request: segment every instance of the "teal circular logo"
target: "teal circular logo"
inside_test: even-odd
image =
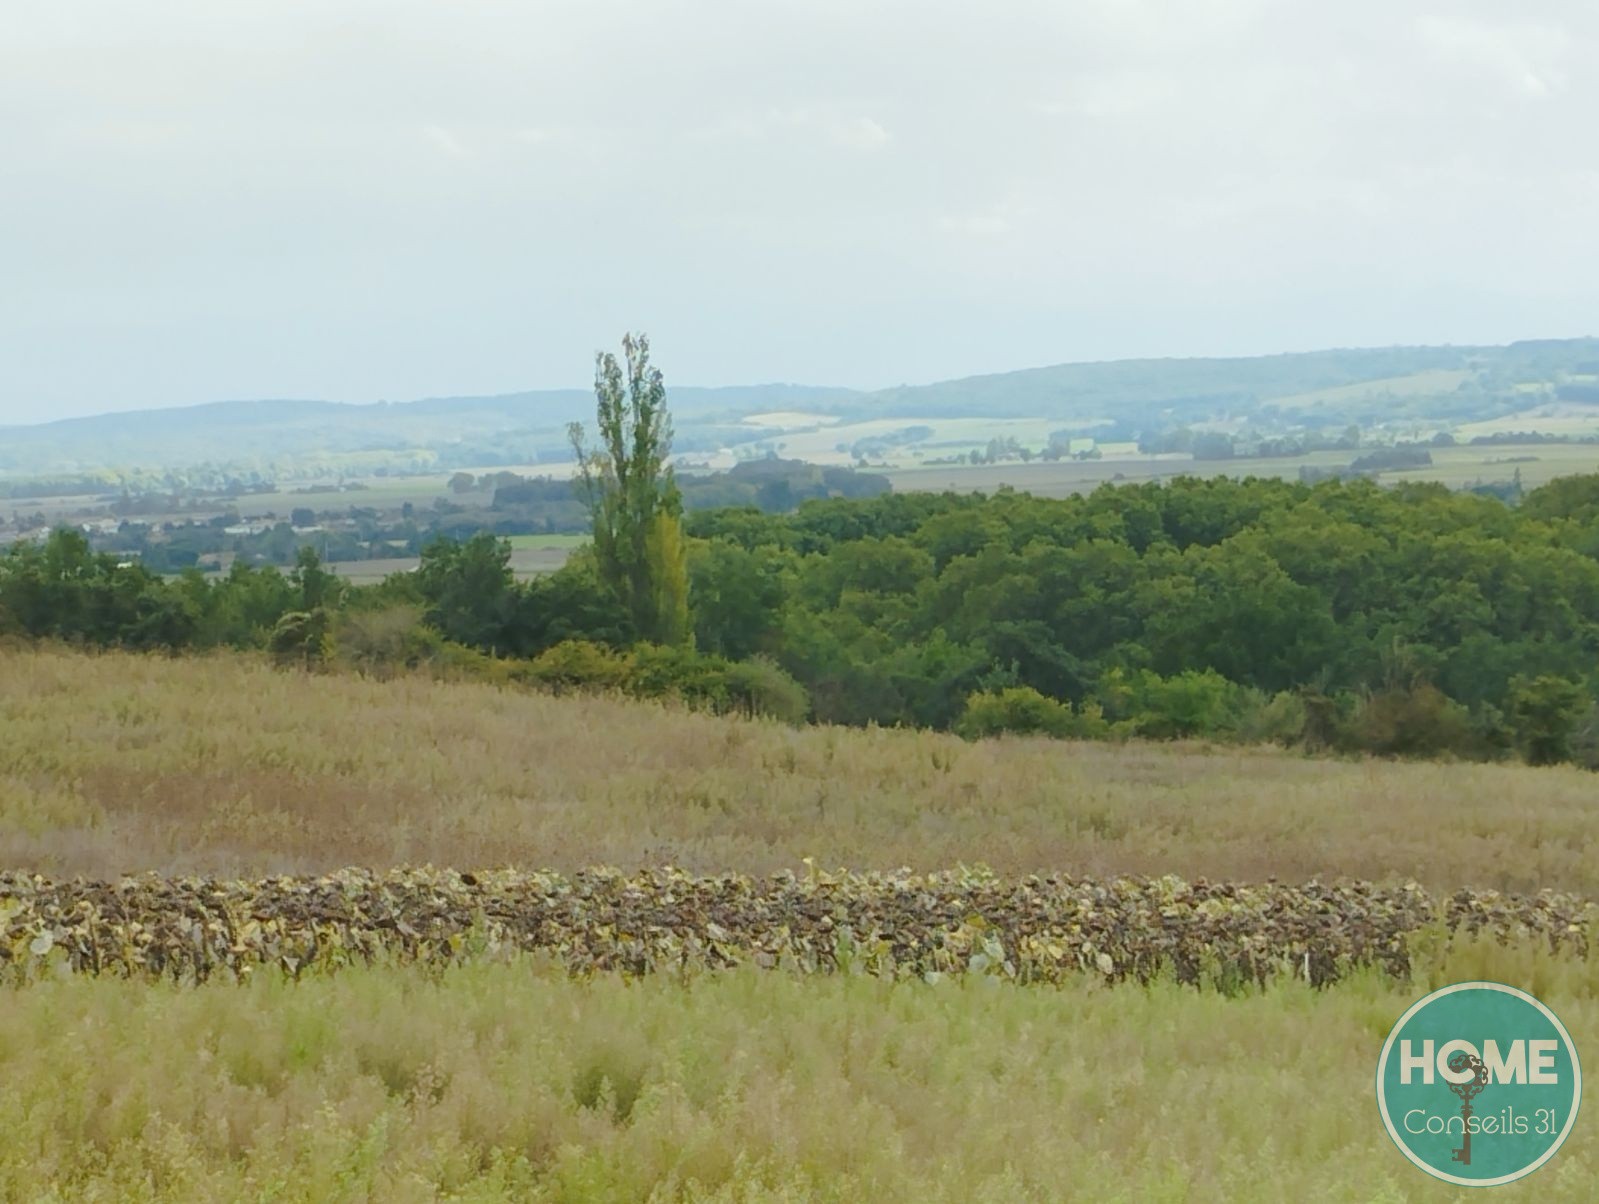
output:
[[[1492,1186],[1511,1182],[1536,1170],[1552,1157],[1572,1130],[1581,1098],[1581,1068],[1570,1034],[1551,1010],[1529,993],[1494,982],[1464,982],[1442,988],[1417,1001],[1399,1019],[1383,1045],[1376,1073],[1377,1102],[1387,1131],[1408,1159],[1430,1175],[1460,1186]]]

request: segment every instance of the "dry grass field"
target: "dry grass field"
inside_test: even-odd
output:
[[[1141,483],[1167,481],[1180,476],[1278,477],[1297,481],[1301,467],[1331,471],[1347,467],[1358,451],[1327,451],[1292,457],[1243,458],[1230,461],[1196,461],[1187,456],[1134,456],[1093,461],[1011,462],[992,465],[911,465],[902,463],[885,472],[896,491],[990,492],[1004,485],[1043,497],[1062,497],[1089,492],[1105,483]],[[1412,470],[1381,472],[1378,481],[1390,485],[1405,481],[1440,482],[1457,489],[1481,482],[1509,481],[1518,469],[1525,489],[1538,487],[1557,477],[1599,470],[1599,444],[1505,444],[1432,448],[1433,465]]]
[[[565,564],[573,548],[582,543],[573,536],[541,536],[512,537],[510,566],[515,577],[522,580],[557,571]],[[372,585],[395,573],[413,571],[420,563],[420,558],[415,556],[362,560],[328,562],[327,568],[355,584]]]
[[[1338,876],[1522,890],[1548,887],[1599,896],[1599,779],[1579,769],[1310,759],[1276,750],[1011,739],[973,743],[930,732],[784,727],[603,698],[557,698],[481,684],[303,675],[232,655],[182,659],[18,649],[0,654],[0,864],[52,874],[113,876],[131,870],[257,874],[405,864],[566,869],[672,863],[697,872],[800,870],[806,856],[827,867],[933,870],[980,862],[1002,873],[1061,871],[1289,881]]]
[[[1089,975],[1027,987],[975,973],[934,981],[758,969],[574,976],[542,953],[497,952],[445,969],[394,963],[191,985],[58,973],[0,990],[0,1199],[38,1201],[663,1201],[765,1204],[805,1201],[1436,1201],[1468,1198],[1410,1167],[1382,1131],[1371,1075],[1387,1028],[1426,989],[1475,977],[1518,983],[1557,1009],[1583,1051],[1599,1044],[1599,960],[1489,940],[1419,943],[1407,982],[1365,968],[1321,990],[1290,978],[1226,993],[1167,981],[1108,986]],[[1593,776],[1571,769],[1310,760],[1278,751],[1006,740],[970,744],[934,733],[785,728],[603,698],[553,698],[477,684],[302,675],[236,656],[184,660],[14,648],[0,653],[0,867],[110,877],[133,870],[263,873],[422,863],[466,867],[670,863],[709,872],[826,866],[935,869],[982,862],[1007,875],[1040,870],[1298,881],[1319,875],[1599,894]],[[1510,1201],[1592,1199],[1599,1158],[1586,1117],[1551,1165],[1499,1192]]]

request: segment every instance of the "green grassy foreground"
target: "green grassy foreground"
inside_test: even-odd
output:
[[[1391,1145],[1376,1116],[1371,1076],[1387,1028],[1425,986],[1361,975],[1320,992],[1291,981],[1232,998],[1179,986],[1023,988],[977,979],[931,985],[843,975],[809,978],[746,969],[701,977],[576,980],[526,957],[424,975],[413,969],[359,969],[293,984],[279,977],[187,989],[81,977],[4,993],[0,1014],[0,1071],[7,1124],[0,1125],[0,1197],[8,1200],[469,1201],[933,1201],[1442,1200],[1466,1196],[1415,1171]],[[1599,972],[1591,965],[1481,948],[1456,953],[1422,979],[1514,975],[1557,1008],[1581,1048],[1599,1048]],[[1599,1164],[1583,1121],[1553,1163],[1495,1198],[1589,1201]]]

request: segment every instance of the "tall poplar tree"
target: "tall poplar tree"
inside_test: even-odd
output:
[[[627,334],[623,339],[623,363],[609,352],[596,353],[597,446],[589,447],[582,424],[573,423],[568,429],[578,463],[578,485],[593,521],[594,553],[602,577],[624,603],[641,639],[665,645],[685,644],[690,638],[686,552],[681,520],[682,502],[669,461],[672,429],[661,371],[650,365],[647,336]]]

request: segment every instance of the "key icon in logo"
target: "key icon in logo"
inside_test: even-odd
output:
[[[1449,1084],[1449,1089],[1461,1099],[1461,1113],[1463,1120],[1463,1145],[1452,1150],[1452,1160],[1467,1166],[1471,1164],[1471,1136],[1469,1122],[1473,1114],[1472,1101],[1488,1083],[1489,1073],[1487,1067],[1480,1058],[1464,1051],[1457,1051],[1448,1060],[1449,1069],[1457,1074],[1470,1070],[1473,1076],[1462,1082]]]

